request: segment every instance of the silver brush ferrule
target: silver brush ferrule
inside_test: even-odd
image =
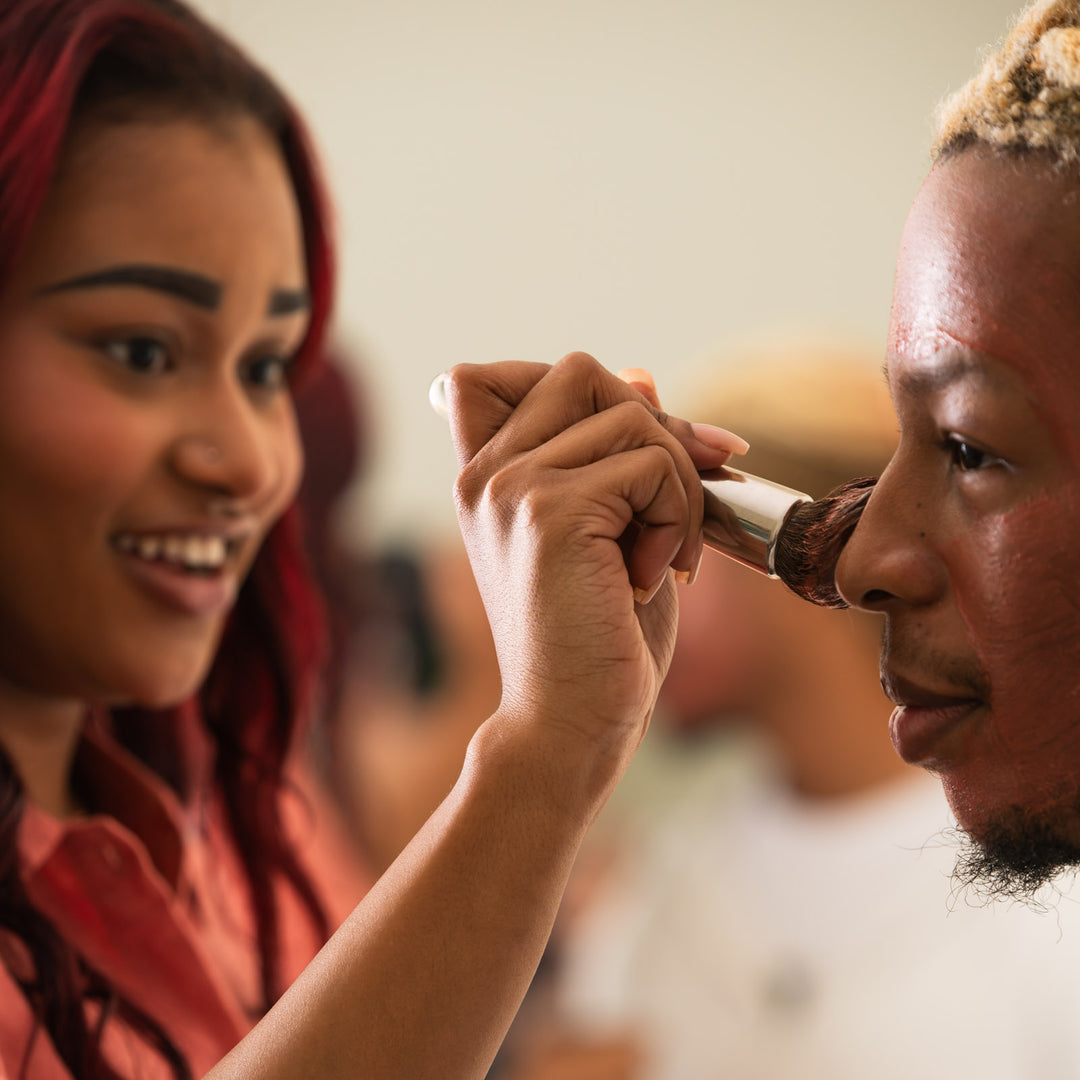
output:
[[[811,496],[731,467],[725,467],[718,471],[722,478],[701,481],[704,491],[704,541],[706,545],[775,579],[775,545],[786,517],[796,504],[812,501]]]

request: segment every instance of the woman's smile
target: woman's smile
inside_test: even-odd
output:
[[[171,612],[194,616],[221,616],[233,605],[238,591],[244,553],[250,545],[254,530],[251,526],[233,527],[227,532],[221,528],[207,525],[202,527],[172,528],[118,532],[112,538],[112,547],[127,574],[139,589]]]

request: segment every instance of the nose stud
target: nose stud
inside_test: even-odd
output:
[[[220,462],[223,456],[221,448],[209,438],[200,436],[188,436],[183,442],[184,452],[208,464],[216,464]]]

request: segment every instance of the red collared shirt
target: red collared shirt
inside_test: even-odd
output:
[[[34,905],[46,915],[69,943],[126,998],[155,1020],[187,1058],[195,1076],[201,1076],[244,1036],[257,1018],[260,995],[254,923],[241,864],[226,827],[222,805],[211,797],[188,809],[160,779],[107,736],[88,726],[79,747],[77,769],[94,789],[94,806],[107,806],[109,812],[63,822],[28,803],[18,837],[24,885]],[[298,776],[299,793],[283,798],[283,815],[290,835],[327,908],[331,927],[338,925],[370,884],[317,790]],[[26,949],[10,936],[0,942],[0,1080],[74,1080],[44,1031],[37,1024],[14,975],[29,975]],[[113,1017],[102,1035],[105,1053],[120,1074],[133,1080],[172,1080],[173,1072],[137,1032]],[[291,983],[322,945],[303,906],[286,884],[280,883],[282,975]]]

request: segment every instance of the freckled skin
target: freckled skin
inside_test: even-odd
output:
[[[838,585],[849,602],[886,614],[883,667],[938,693],[974,697],[974,688],[990,691],[984,705],[920,754],[921,763],[939,772],[958,821],[976,837],[1004,811],[1015,806],[1050,820],[1060,836],[1080,842],[1080,586],[1080,192],[1080,178],[1036,155],[1014,158],[976,147],[939,163],[927,179],[909,215],[899,254],[889,341],[888,371],[901,426],[901,442],[838,566]],[[980,453],[958,464],[958,440]],[[944,379],[943,372],[963,368],[956,378]]]

